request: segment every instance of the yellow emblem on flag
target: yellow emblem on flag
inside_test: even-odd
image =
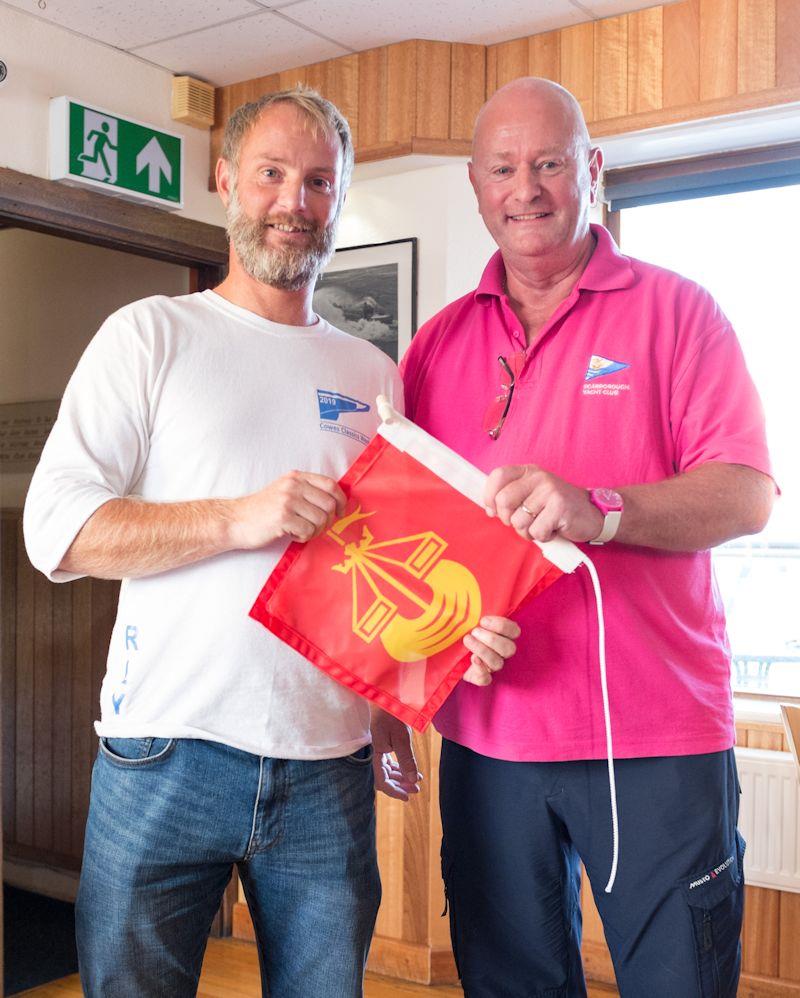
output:
[[[351,575],[352,595],[352,629],[365,643],[370,643],[378,636],[389,655],[399,662],[414,662],[429,658],[453,644],[469,632],[479,622],[481,611],[481,595],[477,580],[465,565],[442,557],[447,545],[446,541],[433,531],[377,542],[371,530],[363,523],[358,541],[345,541],[342,536],[353,524],[373,516],[375,512],[362,513],[360,505],[354,512],[338,520],[326,534],[344,549],[344,562],[332,566],[333,571]],[[420,614],[401,613],[401,609],[412,611],[415,606]]]

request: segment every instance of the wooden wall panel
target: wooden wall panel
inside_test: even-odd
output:
[[[777,977],[779,969],[779,934],[780,892],[756,887],[747,887],[746,914],[742,935],[742,971],[747,974],[757,974],[770,977]]]
[[[429,836],[429,814],[432,805],[430,787],[430,781],[426,779],[422,783],[411,808],[406,805],[404,827],[404,856],[402,885],[403,907],[402,937],[404,941],[423,945],[428,943],[429,900],[428,891],[430,866],[435,865],[438,854],[439,843],[431,843]],[[430,738],[416,737],[414,744],[418,767],[423,774],[430,774]]]
[[[449,138],[457,140],[471,140],[475,119],[485,99],[486,85],[486,47],[479,45],[454,43],[451,47],[450,108]]]
[[[688,106],[700,101],[700,0],[685,0],[679,3],[667,4],[663,8],[663,107]]]
[[[472,127],[483,93],[488,97],[507,82],[531,74],[560,82],[578,98],[595,137],[800,100],[800,0],[681,0],[626,15],[593,21],[485,47],[433,41],[408,41],[223,88],[216,104],[221,117],[265,80],[285,87],[299,81],[312,84],[341,106],[354,128],[357,159],[367,161],[418,152],[460,155],[468,153]],[[212,131],[212,159],[216,158],[222,122]]]
[[[384,889],[381,905],[377,916],[375,932],[379,935],[394,938],[402,938],[403,930],[403,890],[395,889],[395,885],[403,885],[404,841],[404,802],[386,798],[378,809],[377,824],[377,843],[379,862]]]
[[[417,85],[417,45],[415,41],[408,41],[389,46],[387,53],[387,105],[384,111],[386,120],[387,140],[393,143],[409,143],[413,137],[416,119]]]
[[[325,91],[328,80],[328,75],[326,71],[326,61],[304,66],[304,77],[303,81],[305,85],[314,89],[326,96]]]
[[[800,85],[800,3],[796,0],[777,0],[776,7],[776,87],[792,87]]]
[[[336,105],[349,122],[355,145],[358,140],[358,120],[359,116],[358,83],[359,63],[357,54],[324,61],[305,67],[304,80],[305,85],[313,88]]]
[[[492,47],[496,52],[496,71],[494,75],[492,92],[519,77],[529,75],[529,44],[527,38],[520,38]]]
[[[2,690],[2,758],[5,762],[2,782],[3,834],[7,840],[13,839],[15,832],[16,769],[6,761],[15,758],[16,714],[16,598],[17,529],[18,523],[17,518],[4,515],[0,516],[0,662]]]
[[[4,822],[5,854],[68,870],[79,869],[96,741],[92,725],[98,714],[99,688],[116,611],[119,583],[82,580],[65,585],[55,585],[33,569],[25,554],[19,510],[4,510],[0,519],[0,560],[2,592],[2,677]]]
[[[779,976],[781,980],[800,982],[800,894],[781,892],[780,897]]]
[[[431,845],[431,860],[428,873],[428,881],[430,902],[428,919],[430,944],[436,949],[446,952],[450,951],[449,919],[443,915],[445,904],[444,890],[441,873],[440,846],[442,839],[442,825],[439,807],[439,770],[442,744],[441,737],[432,737],[429,741],[429,770],[425,772],[425,779],[429,786],[430,799],[433,805],[429,808],[429,841]]]
[[[560,82],[561,68],[561,31],[552,31],[531,36],[529,40],[529,48],[528,71],[530,75],[549,79],[555,82]]]
[[[588,124],[595,120],[594,97],[594,24],[590,22],[567,27],[561,31],[560,74],[560,83],[573,94],[580,104]]]
[[[72,635],[72,593],[69,585],[60,584],[53,587],[52,597],[53,673],[53,685],[52,750],[53,808],[52,812],[53,832],[53,852],[60,854],[71,854],[73,844],[72,825],[72,781],[71,748],[73,658]]]
[[[86,760],[92,760],[95,744],[95,736],[91,724],[96,715],[99,690],[94,688],[90,666],[92,653],[92,623],[91,582],[87,579],[71,583],[72,595],[72,641],[74,667],[73,682],[71,741],[72,746],[71,761],[72,854],[80,856],[82,852],[86,811],[90,791],[91,769]]]
[[[599,119],[624,117],[628,112],[628,17],[614,17],[597,21],[594,26],[594,83],[593,100],[594,116]]]
[[[628,15],[628,39],[627,68],[628,76],[626,113],[630,115],[659,109],[663,103],[663,32],[664,8],[654,7]]]
[[[342,58],[330,60],[326,63],[326,85],[325,96],[336,104],[348,121],[350,125],[354,146],[357,147],[359,143],[359,61],[357,53]]]
[[[416,85],[412,87],[416,94],[415,122],[409,137],[432,139],[449,139],[451,91],[451,45],[445,42],[419,40],[416,44]]]
[[[384,110],[388,104],[388,73],[387,69],[388,51],[385,47],[366,51],[358,54],[359,101],[358,106],[359,130],[359,141],[361,146],[371,148],[387,141],[387,122]]]
[[[710,100],[732,96],[737,93],[738,17],[738,0],[700,0],[700,101]]]
[[[40,572],[34,572],[34,657],[33,661],[34,743],[34,828],[33,845],[39,850],[48,852],[53,850],[53,809],[52,724],[54,703],[53,668],[52,584]]]
[[[775,0],[738,0],[737,93],[749,93],[774,88],[776,84],[776,11]]]
[[[736,723],[736,745],[742,747],[756,748],[777,751],[789,751],[789,747],[782,723],[778,721],[773,722],[769,721],[748,721]]]
[[[296,86],[307,84],[307,66],[301,66],[283,71],[278,74],[279,82],[278,90],[290,89]]]
[[[759,730],[749,729],[747,737],[747,747],[751,748],[778,751],[784,750],[784,734],[779,730],[772,731],[768,730]]]
[[[15,822],[15,840],[26,846],[34,846],[34,819],[33,796],[35,776],[34,749],[34,571],[24,554],[24,544],[20,519],[18,523],[16,589],[16,734],[14,753],[16,776]]]
[[[497,46],[489,46],[486,50],[486,96],[488,96],[497,89],[497,74],[498,50]]]

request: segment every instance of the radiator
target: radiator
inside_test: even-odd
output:
[[[746,882],[751,885],[800,893],[800,784],[794,761],[790,753],[738,747],[735,751],[742,792],[739,819],[739,829],[747,844],[744,866]]]

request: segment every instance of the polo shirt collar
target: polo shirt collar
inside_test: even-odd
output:
[[[634,282],[635,276],[630,259],[620,252],[609,232],[602,226],[591,223],[590,228],[596,239],[595,250],[577,284],[578,290],[607,291],[630,287]],[[480,282],[474,293],[475,301],[487,305],[492,297],[500,297],[504,295],[505,269],[501,253],[499,249],[490,259],[484,271]]]
[[[591,224],[590,228],[597,240],[594,252],[578,282],[578,288],[582,290],[609,291],[630,287],[634,283],[635,275],[630,258],[622,254],[607,229],[602,225]]]

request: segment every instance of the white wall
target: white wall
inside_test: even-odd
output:
[[[155,294],[180,295],[189,291],[189,269],[163,262],[26,230],[6,229],[0,233],[0,404],[60,399],[69,378],[86,345],[108,315],[130,301]],[[0,474],[0,506],[20,506],[31,475],[18,472]]]
[[[22,229],[0,229],[0,286],[3,295],[0,315],[0,403],[60,398],[70,375],[87,344],[107,316],[129,302],[155,294],[180,295],[189,292],[189,269],[144,257]]]
[[[468,181],[465,162],[458,160],[444,165],[362,180],[356,179],[349,191],[343,212],[338,241],[340,247],[359,245],[411,237],[418,237],[418,321],[420,325],[446,304],[475,287],[489,257],[496,249],[478,214],[474,195]]]
[[[224,214],[217,195],[208,192],[209,132],[180,124],[170,118],[171,74],[127,54],[84,38],[9,7],[0,6],[0,57],[8,66],[8,79],[0,91],[0,165],[40,177],[48,177],[48,111],[50,98],[66,95],[122,115],[138,119],[184,136],[185,174],[184,215],[213,224],[224,224]]]

